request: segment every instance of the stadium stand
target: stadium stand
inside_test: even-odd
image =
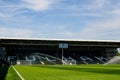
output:
[[[34,64],[69,64],[100,64],[104,63],[110,59],[111,58],[117,55],[117,48],[119,48],[120,46],[120,41],[111,41],[93,40],[73,40],[55,39],[25,39],[17,38],[19,39],[10,38],[12,39],[7,38],[5,38],[0,39],[0,48],[4,50],[4,58],[10,63],[8,64],[13,64],[14,61],[14,64]],[[59,49],[59,44],[63,43],[68,45],[68,47],[64,49],[62,51],[60,47]],[[63,54],[62,56],[62,52],[65,52]],[[62,58],[62,57],[64,57],[63,61]],[[15,56],[14,58],[11,56]],[[10,62],[8,61],[12,61],[12,63]],[[0,53],[1,55],[1,50]],[[3,56],[3,51],[2,54]],[[2,64],[1,61],[0,63]],[[33,57],[30,57],[31,56]],[[10,57],[12,58],[9,58]]]

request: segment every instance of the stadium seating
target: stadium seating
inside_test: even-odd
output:
[[[84,64],[88,64],[93,62],[93,59],[90,58],[86,56],[82,56],[81,55],[80,60],[82,60]]]
[[[18,65],[23,64],[29,65],[38,64],[62,64],[62,63],[61,59],[45,54],[41,53],[32,53],[30,54],[26,53],[21,56],[25,58],[21,58],[19,57],[18,61],[17,59],[17,64],[20,64]]]
[[[98,56],[84,55],[81,56],[80,54],[78,55],[73,55],[75,56],[70,55],[72,56],[64,55],[63,60],[62,62],[61,56],[57,57],[56,57],[43,53],[35,52],[37,53],[20,53],[16,56],[20,56],[17,58],[17,64],[28,64],[26,65],[33,64],[65,64],[69,65],[78,64],[101,64],[106,62],[107,60],[108,62],[108,59],[102,56]]]
[[[65,58],[65,56],[63,59],[67,65],[76,65],[76,60],[69,56],[70,57]]]
[[[102,57],[99,57],[95,56],[95,57],[99,62],[100,63],[106,63],[104,62],[108,61],[108,59],[104,57],[100,56]]]

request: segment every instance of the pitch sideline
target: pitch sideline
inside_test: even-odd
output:
[[[25,80],[20,74],[14,67],[13,65],[12,67],[20,78],[22,79],[20,80]]]

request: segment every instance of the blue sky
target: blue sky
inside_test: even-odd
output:
[[[120,32],[120,0],[0,0],[0,37],[15,38],[43,38],[62,39],[75,39],[94,40],[120,40],[120,36],[119,38]]]

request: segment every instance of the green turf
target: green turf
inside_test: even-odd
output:
[[[12,67],[11,66],[8,70],[8,72],[6,76],[5,80],[21,80]]]
[[[15,66],[15,67],[18,71],[25,79],[26,80],[119,80],[120,78],[120,65],[109,65],[105,66],[101,65],[84,65],[70,66],[54,65],[46,65],[42,66],[42,65],[40,66]],[[12,80],[16,80],[14,79],[9,79]],[[8,78],[7,80],[9,80]]]

